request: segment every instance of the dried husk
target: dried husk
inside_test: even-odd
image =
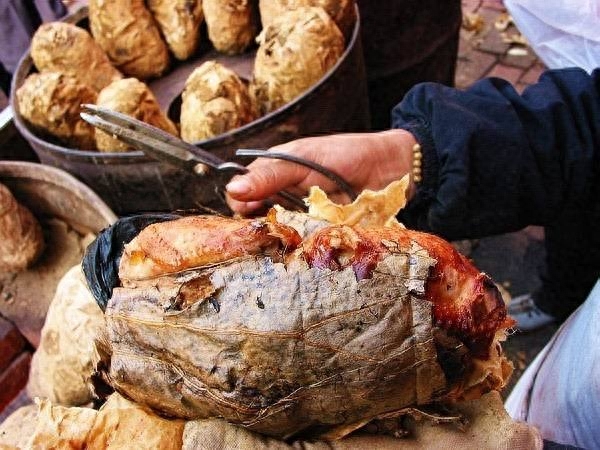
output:
[[[112,83],[100,92],[97,99],[97,105],[120,112],[157,127],[173,135],[178,135],[177,128],[161,109],[154,95],[146,84],[134,78],[126,78]],[[134,149],[130,146],[122,142],[101,130],[97,130],[95,136],[98,150],[104,152],[126,152]]]
[[[87,404],[94,399],[89,386],[89,378],[93,371],[92,358],[96,334],[104,327],[104,316],[87,287],[80,264],[70,269],[59,282],[42,330],[40,345],[33,355],[27,389],[28,394],[31,398],[40,397],[49,399],[52,403],[67,406],[78,406]]]
[[[241,126],[254,120],[257,115],[247,87],[235,73],[215,61],[207,61],[195,70],[187,79],[182,96],[181,116],[180,120],[181,134],[182,139],[188,142],[195,142],[218,135]]]
[[[196,50],[200,41],[200,26],[204,18],[202,4],[202,0],[148,0],[147,5],[156,20],[165,39],[171,51],[178,60],[185,60],[192,56]]]
[[[335,23],[321,7],[302,7],[282,14],[261,32],[257,39],[260,45],[256,55],[251,91],[261,114],[270,112],[290,102],[303,93],[320,80],[336,63],[344,52],[344,38]]]
[[[2,450],[11,449],[16,449],[21,450],[26,448],[27,442],[34,431],[38,415],[38,406],[31,404],[19,408],[4,420],[0,425],[0,447]]]
[[[333,19],[345,38],[347,43],[350,39],[357,19],[354,0],[259,0],[259,6],[260,16],[263,27],[265,27],[272,23],[275,19],[287,11],[308,6],[322,7],[330,16]]]
[[[126,75],[142,79],[158,77],[166,72],[170,63],[170,57],[167,45],[162,39],[158,26],[149,10],[146,8],[144,0],[89,0],[89,13],[90,29],[95,40],[104,50],[113,64]]]
[[[96,410],[90,408],[55,406],[48,400],[42,399],[36,399],[38,409],[34,429],[27,442],[25,449],[83,449],[87,448],[86,443],[87,437],[98,413]]]
[[[203,0],[203,9],[209,38],[215,48],[219,51],[228,54],[237,54],[241,53],[248,48],[253,41],[258,31],[258,12],[255,0]]]
[[[16,272],[21,271],[32,265],[44,251],[44,238],[40,224],[31,211],[19,203],[5,185],[0,184],[0,272]]]
[[[160,417],[141,405],[132,402],[116,394],[112,394],[98,412],[92,427],[86,440],[86,448],[91,449],[131,449],[131,448],[152,450],[156,449],[165,450],[178,450],[182,448],[182,436],[185,423],[180,420],[171,420]]]
[[[98,45],[87,31],[74,25],[63,22],[52,22],[41,25],[34,34],[31,43],[31,56],[36,67],[41,72],[59,72],[73,77],[98,92],[113,81],[122,78],[122,74],[113,66],[103,49]]]
[[[18,109],[23,118],[39,132],[53,136],[62,142],[66,146],[74,149],[95,150],[94,127],[80,118],[81,104],[96,102],[97,94],[95,90],[72,77],[56,72],[45,72],[30,74],[17,91],[16,96]]]

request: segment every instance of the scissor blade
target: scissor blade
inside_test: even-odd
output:
[[[110,134],[115,136],[120,140],[147,154],[155,159],[171,164],[189,171],[193,170],[201,161],[194,156],[191,152],[139,132],[108,121],[101,117],[82,112],[81,116],[85,121],[102,130]]]
[[[240,173],[244,173],[248,170],[241,164],[226,161],[213,154],[171,135],[163,130],[116,111],[90,104],[84,104],[82,108],[82,118],[92,124],[116,136],[153,157],[168,162],[167,158],[173,157],[183,162],[186,167],[190,165],[192,160],[196,164],[200,163],[219,170],[230,170]],[[167,146],[157,144],[157,142],[167,144]],[[140,145],[133,141],[141,141]],[[177,162],[171,159],[172,163]]]

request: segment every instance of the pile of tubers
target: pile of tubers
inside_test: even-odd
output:
[[[43,24],[32,37],[31,56],[37,72],[30,75],[16,91],[15,108],[38,135],[73,149],[107,152],[126,152],[134,148],[94,128],[80,118],[80,104],[97,104],[137,118],[192,143],[219,135],[245,125],[270,112],[287,105],[320,80],[336,63],[342,55],[356,20],[355,0],[203,0],[147,0],[89,0],[89,31],[72,24],[57,21]],[[242,54],[258,43],[252,80],[242,80],[234,71],[215,61],[208,61],[196,68],[186,81],[182,97],[182,109],[179,126],[173,122],[162,109],[146,81],[166,75],[173,65],[173,59],[184,61],[198,55],[203,23],[214,50],[227,55]]]

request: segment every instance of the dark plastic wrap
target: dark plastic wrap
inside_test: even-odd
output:
[[[93,242],[87,248],[83,258],[82,265],[87,284],[97,303],[104,313],[108,301],[112,295],[113,288],[117,286],[119,282],[118,271],[120,259],[123,251],[124,245],[131,241],[142,229],[154,223],[173,220],[181,216],[174,214],[146,214],[132,216],[120,219],[113,225],[103,230]]]

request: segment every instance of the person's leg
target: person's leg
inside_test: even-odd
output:
[[[584,300],[598,278],[600,271],[600,234],[594,229],[600,222],[594,221],[585,213],[577,217],[566,218],[559,223],[546,228],[545,235],[545,242],[547,255],[545,272],[542,278],[543,283],[540,291],[534,294],[534,300],[537,306],[544,312],[555,317],[560,322],[564,321]]]
[[[67,14],[67,9],[61,0],[32,0],[40,15],[43,22],[59,19]]]
[[[369,99],[373,129],[388,129],[390,125],[391,110],[411,87],[420,82],[431,81],[453,85],[458,51],[459,33],[462,20],[461,2],[457,0],[389,0],[385,2],[377,2],[370,0],[358,0],[361,23],[361,35],[367,75],[368,79]]]

